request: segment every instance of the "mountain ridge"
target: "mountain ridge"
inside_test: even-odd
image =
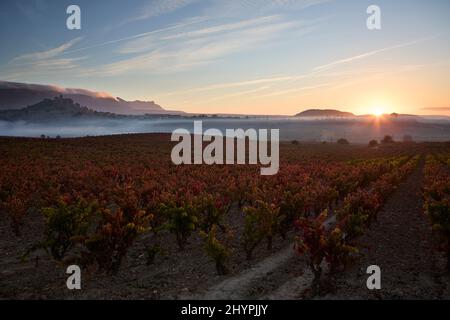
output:
[[[127,119],[141,120],[150,119],[157,117],[178,117],[181,115],[159,114],[129,115],[118,114],[109,112],[96,111],[81,105],[70,98],[68,98],[61,95],[51,99],[45,99],[33,105],[20,109],[0,110],[0,121],[6,121],[11,122],[24,121],[30,123],[56,123],[64,121],[73,120],[77,121],[84,120],[97,120],[101,119],[105,120],[118,119],[122,120]]]
[[[294,115],[294,117],[355,117],[356,115],[350,112],[346,112],[335,109],[308,109]]]

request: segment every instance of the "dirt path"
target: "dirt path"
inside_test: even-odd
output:
[[[338,280],[336,293],[327,295],[325,299],[431,299],[448,298],[448,288],[449,278],[445,274],[442,258],[435,250],[429,224],[423,213],[423,203],[421,195],[421,189],[423,177],[423,159],[414,172],[396,190],[378,215],[378,221],[373,224],[368,232],[360,239],[361,257],[359,261]],[[368,290],[366,286],[367,277],[366,270],[369,265],[378,265],[381,269],[381,290]]]
[[[192,296],[192,295],[183,296],[182,299],[204,299],[208,300],[223,299],[285,299],[297,299],[302,291],[311,285],[313,278],[313,274],[306,266],[302,258],[295,254],[294,246],[292,243],[279,252],[264,259],[252,267],[247,269],[233,277],[229,278],[214,286],[208,289],[203,293]],[[324,224],[331,225],[335,222],[335,216],[331,216]]]
[[[246,299],[246,291],[252,282],[262,278],[285,263],[293,257],[294,253],[292,245],[290,245],[278,253],[267,258],[249,269],[234,277],[225,280],[217,285],[210,288],[204,293],[193,297],[189,296],[183,297],[188,299],[192,298],[197,299],[215,300],[228,299]]]

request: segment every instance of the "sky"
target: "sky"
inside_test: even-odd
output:
[[[332,108],[362,114],[385,112],[431,115],[450,115],[450,1],[446,0],[228,0],[69,0],[1,0],[0,5],[0,80],[55,85],[110,93],[128,100],[153,100],[167,109],[199,113],[260,114],[292,115],[309,108]],[[77,4],[81,10],[81,30],[69,30],[66,26],[67,6]],[[365,24],[369,15],[366,11],[369,5],[377,5],[381,10],[381,30],[369,30]]]

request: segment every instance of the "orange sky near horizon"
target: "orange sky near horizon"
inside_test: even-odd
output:
[[[260,114],[275,115],[292,115],[308,109],[335,109],[351,112],[358,115],[380,113],[394,113],[424,115],[443,115],[450,116],[450,65],[450,64],[427,67],[419,66],[397,72],[383,71],[373,73],[367,72],[363,74],[356,80],[346,77],[339,77],[322,81],[316,81],[312,84],[299,84],[287,89],[277,89],[264,84],[244,86],[237,88],[230,85],[231,89],[226,88],[221,88],[188,92],[180,91],[167,96],[162,95],[158,100],[163,106],[176,106],[183,111],[198,113]]]

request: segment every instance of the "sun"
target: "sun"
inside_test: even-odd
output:
[[[379,117],[383,115],[384,113],[384,112],[383,108],[379,107],[378,107],[374,109],[372,113],[373,113],[374,116]]]

